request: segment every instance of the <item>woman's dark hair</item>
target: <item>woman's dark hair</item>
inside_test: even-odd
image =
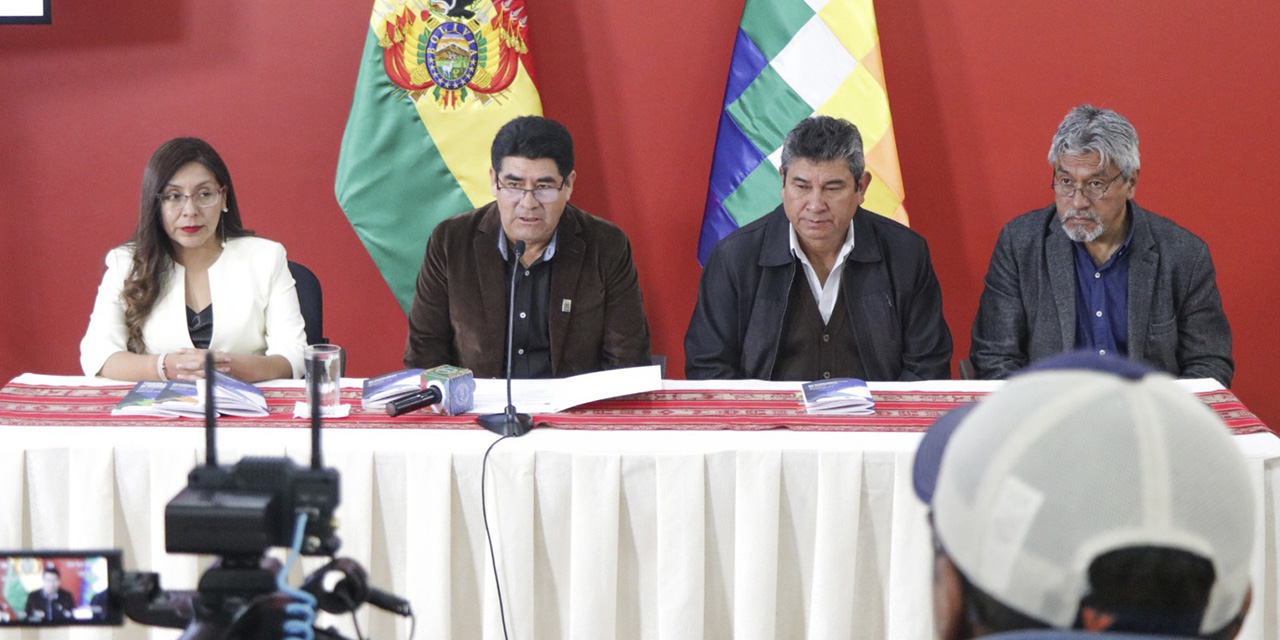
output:
[[[193,162],[198,163],[210,171],[220,187],[225,187],[225,211],[221,215],[216,232],[219,241],[253,234],[242,226],[235,190],[227,167],[216,151],[205,141],[195,138],[175,138],[164,143],[153,153],[145,169],[141,188],[138,224],[129,242],[133,249],[132,264],[121,293],[125,306],[124,316],[127,336],[127,347],[130,352],[146,353],[146,346],[142,337],[142,328],[166,283],[175,259],[175,249],[164,228],[161,201],[158,197],[175,174],[183,167]]]

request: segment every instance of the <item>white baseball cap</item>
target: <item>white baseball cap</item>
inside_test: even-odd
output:
[[[928,431],[917,453],[914,468],[915,492],[931,507],[938,540],[959,570],[975,586],[1012,609],[1063,630],[1074,626],[1082,598],[1089,593],[1088,568],[1103,553],[1134,547],[1160,547],[1186,551],[1212,562],[1216,578],[1199,626],[1200,634],[1219,630],[1239,615],[1247,593],[1255,527],[1255,500],[1245,460],[1225,425],[1206,405],[1167,375],[1123,359],[1076,353],[1016,377],[982,401],[944,415]]]

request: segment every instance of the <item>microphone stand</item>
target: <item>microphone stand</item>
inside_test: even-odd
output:
[[[482,415],[477,418],[477,422],[487,430],[503,436],[522,436],[532,428],[532,420],[529,414],[517,413],[513,403],[511,386],[513,367],[513,357],[514,295],[517,275],[521,267],[520,260],[526,248],[525,241],[516,240],[513,253],[515,259],[510,282],[506,347],[507,360],[506,365],[506,389],[508,402],[504,413]]]

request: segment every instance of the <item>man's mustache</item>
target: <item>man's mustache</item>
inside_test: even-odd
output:
[[[1095,223],[1101,223],[1100,218],[1096,212],[1088,209],[1081,210],[1073,209],[1066,209],[1065,212],[1064,218],[1082,217],[1090,220]]]

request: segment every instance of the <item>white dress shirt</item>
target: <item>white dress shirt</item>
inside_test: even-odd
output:
[[[838,294],[845,260],[854,247],[854,230],[851,223],[848,228],[847,235],[831,271],[824,284],[820,282],[815,270],[801,246],[794,226],[788,226],[791,251],[800,261],[808,282],[819,308],[824,324],[829,322]]]

